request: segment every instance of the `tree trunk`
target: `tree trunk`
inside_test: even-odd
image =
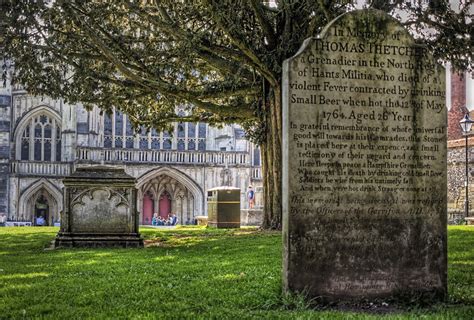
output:
[[[265,103],[264,122],[266,126],[266,130],[265,141],[261,144],[262,164],[262,171],[264,191],[264,216],[263,229],[276,229],[281,230],[282,214],[282,142],[282,118],[281,91],[281,87],[271,87],[265,94]]]

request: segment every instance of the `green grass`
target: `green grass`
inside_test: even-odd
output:
[[[180,228],[173,230],[142,229],[143,236],[151,243],[146,249],[84,249],[44,250],[55,236],[58,228],[44,227],[0,228],[0,319],[28,319],[32,318],[59,319],[154,319],[158,318],[177,319],[259,319],[263,318],[282,319],[474,319],[474,227],[449,227],[449,302],[426,309],[399,310],[384,314],[371,314],[362,312],[330,310],[311,310],[300,296],[286,297],[281,294],[281,234],[277,232],[261,232],[249,229],[237,230],[210,230],[197,227]]]

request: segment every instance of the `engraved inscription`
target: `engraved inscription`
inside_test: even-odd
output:
[[[307,288],[316,295],[363,297],[367,295],[388,295],[398,290],[445,290],[444,230],[446,209],[446,119],[444,70],[432,57],[425,47],[416,45],[413,39],[398,23],[379,13],[363,11],[342,16],[330,25],[319,38],[308,39],[298,54],[284,63],[284,87],[284,168],[286,177],[284,181],[284,213],[287,223],[283,231],[288,234],[286,246],[287,286],[298,289]]]

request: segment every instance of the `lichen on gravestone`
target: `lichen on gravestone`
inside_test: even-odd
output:
[[[447,288],[446,225],[446,179],[446,121],[444,68],[436,62],[425,47],[418,45],[400,23],[384,13],[372,10],[362,10],[344,14],[330,23],[318,37],[307,39],[295,56],[285,61],[283,68],[283,195],[284,287],[286,291],[307,292],[309,296],[331,301],[394,297],[399,295],[426,296],[433,300],[445,298]]]

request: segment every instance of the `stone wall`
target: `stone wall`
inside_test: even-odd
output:
[[[126,172],[137,179],[137,186],[139,190],[139,197],[138,210],[142,211],[143,192],[150,183],[157,177],[167,177],[195,195],[191,199],[186,210],[191,211],[191,216],[207,214],[206,190],[222,185],[223,173],[228,171],[231,185],[241,190],[240,200],[243,209],[249,208],[246,193],[250,180],[251,172],[251,167],[241,166],[227,168],[210,164],[209,166],[184,165],[178,166],[158,166],[153,164],[137,165],[132,164],[124,166],[117,163],[117,167],[125,167]],[[30,198],[34,196],[39,189],[44,189],[55,201],[54,211],[52,214],[56,217],[62,207],[62,185],[60,177],[25,176],[14,174],[8,178],[1,173],[0,165],[0,182],[5,177],[5,181],[8,186],[10,197],[10,207],[8,215],[9,219],[31,219],[34,208],[30,202]],[[261,208],[263,191],[259,183],[253,182],[256,193],[256,208]],[[250,224],[255,225],[255,219],[252,215],[250,219]],[[181,216],[179,223],[183,223],[187,220]],[[172,202],[178,208],[182,208],[178,203]],[[0,200],[3,195],[0,189]],[[8,165],[5,170],[9,170]]]
[[[61,100],[29,95],[22,87],[0,88],[0,214],[6,213],[9,219],[32,219],[34,208],[31,202],[42,189],[55,204],[53,213],[55,218],[62,207],[61,180],[64,176],[64,172],[56,170],[67,163],[74,165],[80,162],[77,158],[77,147],[102,147],[104,136],[104,118],[97,107],[88,112],[81,104],[71,105]],[[126,170],[135,178],[139,178],[146,174],[166,167],[177,173],[179,177],[187,177],[191,185],[199,185],[201,202],[190,198],[188,202],[194,201],[195,206],[189,205],[194,215],[206,213],[205,191],[209,188],[224,185],[231,185],[241,189],[241,201],[244,208],[248,207],[246,191],[250,183],[261,190],[261,179],[253,180],[250,156],[248,161],[226,166],[209,161],[207,165],[200,164],[172,165],[154,162],[146,163],[127,163]],[[20,160],[21,150],[20,140],[24,127],[33,114],[42,112],[51,117],[55,116],[61,130],[61,158],[61,162],[47,162],[28,160]],[[206,150],[220,150],[225,146],[227,151],[250,151],[254,147],[240,135],[236,136],[236,126],[226,126],[221,128],[208,127],[206,140],[208,144]],[[46,173],[41,170],[45,164],[54,169]],[[261,196],[257,191],[257,205],[261,205]],[[26,170],[15,169],[19,163]],[[123,166],[123,161],[117,161],[114,165]]]
[[[464,206],[465,190],[464,184],[465,182],[465,140],[460,138],[459,140],[449,141],[448,144],[447,169],[448,183],[448,208],[463,210]],[[468,142],[469,154],[468,152],[469,163],[468,167],[469,173],[469,183],[471,186],[474,182],[474,178],[473,174],[474,170],[474,137],[470,137]],[[474,195],[471,191],[470,195]]]
[[[468,73],[451,73],[450,77],[451,81],[450,85],[451,91],[451,107],[448,113],[448,152],[447,165],[448,187],[448,208],[450,213],[464,213],[465,189],[465,164],[466,160],[465,155],[465,140],[460,127],[459,122],[468,111],[468,107],[472,110],[472,106],[468,106],[467,100],[467,92],[473,88],[468,88],[467,79]],[[474,137],[470,137],[468,142],[469,146],[469,163],[470,181],[469,185],[473,185],[474,180],[474,176],[472,175],[474,162]],[[474,194],[474,190],[471,186],[469,194]],[[470,115],[471,120],[474,116],[471,110]]]

